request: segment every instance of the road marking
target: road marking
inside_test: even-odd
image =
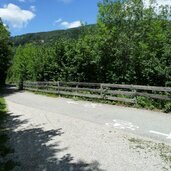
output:
[[[76,104],[77,106],[78,103],[74,101],[67,101],[68,104]]]
[[[94,108],[102,106],[101,105],[93,103],[88,104],[90,103],[88,103],[83,105],[85,108]]]
[[[166,139],[171,139],[171,133],[169,134],[162,133],[157,131],[150,130],[149,132],[153,134],[161,135],[166,137]]]
[[[113,123],[106,123],[107,126],[110,126],[115,127],[115,128],[124,130],[127,129],[134,131],[137,129],[139,129],[139,126],[135,125],[133,125],[133,123],[121,120],[113,120]]]

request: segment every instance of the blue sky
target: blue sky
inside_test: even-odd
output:
[[[72,28],[80,26],[81,22],[86,22],[89,24],[96,23],[98,11],[97,3],[101,0],[0,0],[0,16],[3,20],[6,25],[8,25],[12,36],[17,35],[25,34],[26,33],[46,31],[59,29],[63,29]]]

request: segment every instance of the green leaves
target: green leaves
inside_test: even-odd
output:
[[[12,42],[10,40],[10,35],[7,29],[3,24],[0,18],[0,75],[1,73],[0,80],[0,85],[4,85],[5,84],[5,80],[7,75],[7,71],[10,65],[12,53]]]
[[[169,81],[170,77],[167,69],[170,65],[168,62],[166,65],[166,61],[170,61],[170,55],[169,49],[171,46],[169,38],[171,35],[170,31],[171,29],[171,23],[169,19],[171,10],[169,6],[162,6],[159,8],[153,1],[148,7],[144,5],[143,0],[124,0],[126,1],[119,0],[115,1],[109,0],[105,0],[99,4],[99,8],[98,23],[100,35],[103,35],[103,40],[105,40],[103,44],[101,44],[101,59],[103,59],[101,65],[106,65],[101,68],[105,68],[104,72],[108,72],[105,77],[104,81],[112,82],[117,83],[142,84],[160,85],[165,86],[166,80]],[[166,58],[166,53],[168,55]],[[165,56],[164,58],[161,56]]]

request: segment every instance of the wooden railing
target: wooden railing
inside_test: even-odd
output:
[[[47,93],[51,93],[61,95],[67,95],[83,97],[94,98],[102,99],[107,100],[118,101],[132,103],[136,103],[137,101],[137,96],[141,96],[150,98],[154,99],[167,100],[165,101],[171,100],[171,87],[164,87],[148,86],[134,85],[114,84],[94,83],[73,82],[24,82],[24,89],[27,90],[42,92]]]

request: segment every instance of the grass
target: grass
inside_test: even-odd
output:
[[[9,138],[8,137],[5,126],[5,122],[7,118],[7,111],[5,101],[1,96],[0,98],[0,171],[8,171],[12,170],[15,166],[15,162],[11,160],[9,160],[7,159],[7,155],[14,152],[13,149],[11,149],[8,143]]]
[[[164,112],[167,113],[171,112],[171,102],[169,101],[160,100],[148,98],[146,97],[138,96],[137,98],[137,102],[136,107],[139,108],[143,108],[151,110],[159,110]]]

